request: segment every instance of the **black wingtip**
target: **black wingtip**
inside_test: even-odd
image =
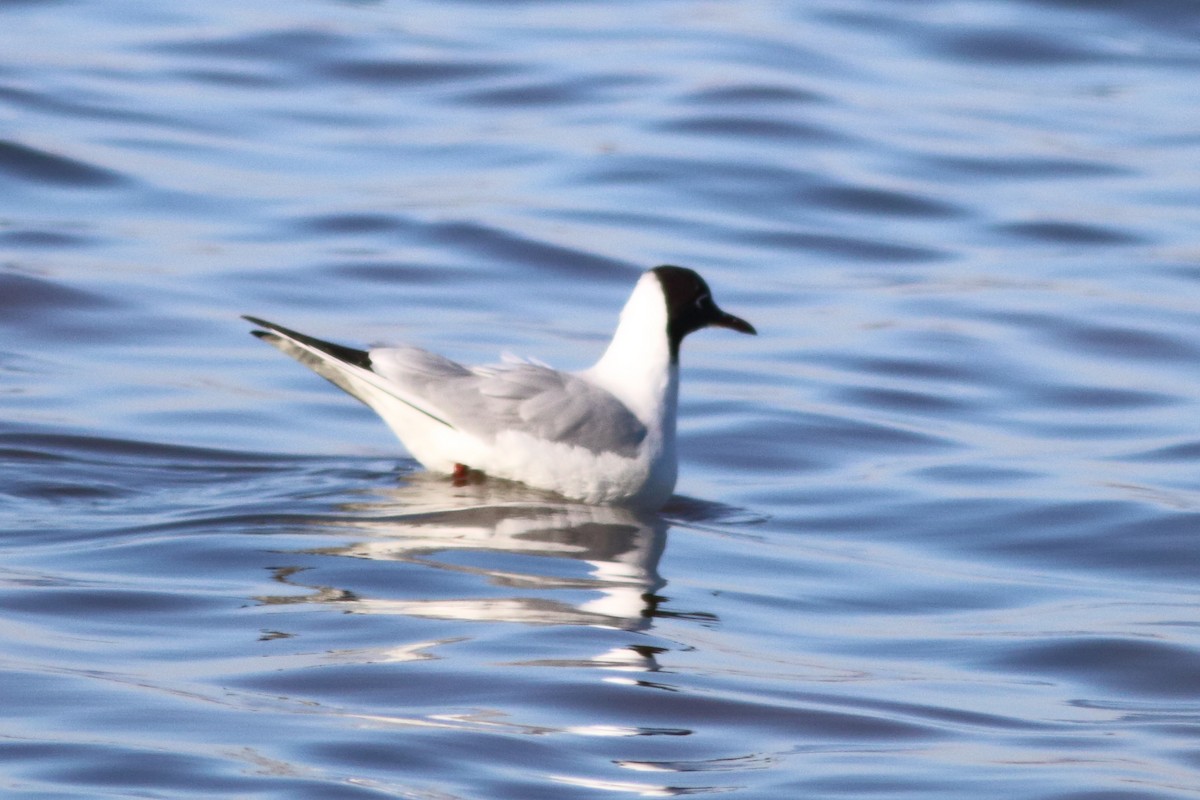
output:
[[[283,337],[311,347],[329,355],[338,360],[366,369],[371,369],[369,352],[321,340],[284,327],[260,318],[247,315],[241,317],[264,330],[252,330],[251,334],[261,339],[268,340],[274,338]]]

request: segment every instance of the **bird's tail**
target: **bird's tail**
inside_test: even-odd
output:
[[[374,371],[369,352],[318,339],[253,316],[242,317],[263,329],[251,331],[253,335],[271,344],[376,411],[395,429],[392,410],[397,402],[450,429],[454,427],[417,398],[408,395]]]
[[[373,405],[369,398],[374,384],[369,352],[321,340],[256,317],[244,316],[243,318],[263,329],[251,331],[253,335],[269,343],[366,404]]]

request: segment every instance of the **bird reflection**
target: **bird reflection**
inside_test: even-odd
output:
[[[482,598],[473,586],[470,597],[423,597],[403,599],[372,597],[348,589],[306,584],[304,570],[280,567],[275,576],[280,582],[307,589],[305,596],[262,597],[263,603],[344,603],[351,613],[406,615],[438,619],[602,626],[631,630],[646,630],[655,616],[665,616],[659,592],[666,583],[657,571],[670,522],[658,515],[560,500],[521,486],[491,479],[456,486],[434,476],[412,475],[400,486],[377,490],[370,499],[344,505],[320,524],[352,534],[348,543],[311,549],[306,553],[412,563],[479,576],[504,591]],[[624,651],[619,660],[627,662],[631,654]]]

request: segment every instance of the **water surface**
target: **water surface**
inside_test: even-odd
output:
[[[1094,1],[722,3],[303,3],[274,7],[218,2],[192,7],[67,1],[0,3],[0,777],[11,797],[498,798],[647,797],[1194,798],[1200,796],[1200,432],[1200,231],[1199,11],[1184,3]],[[456,488],[423,474],[368,410],[247,335],[244,312],[351,345],[407,340],[473,363],[512,352],[579,369],[597,357],[640,270],[666,261],[700,269],[724,307],[756,324],[759,338],[702,331],[685,346],[679,495],[656,516],[566,503],[496,481]]]

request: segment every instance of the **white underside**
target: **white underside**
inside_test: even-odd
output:
[[[486,441],[439,423],[359,378],[357,396],[374,409],[405,446],[413,457],[428,470],[449,474],[460,464],[492,476],[516,481],[588,503],[621,505],[648,508],[661,507],[669,498],[676,484],[677,468],[673,442],[668,447],[660,431],[650,431],[633,457],[624,457],[612,452],[596,453],[584,448],[535,438],[521,431],[509,430],[499,432],[492,441]]]

